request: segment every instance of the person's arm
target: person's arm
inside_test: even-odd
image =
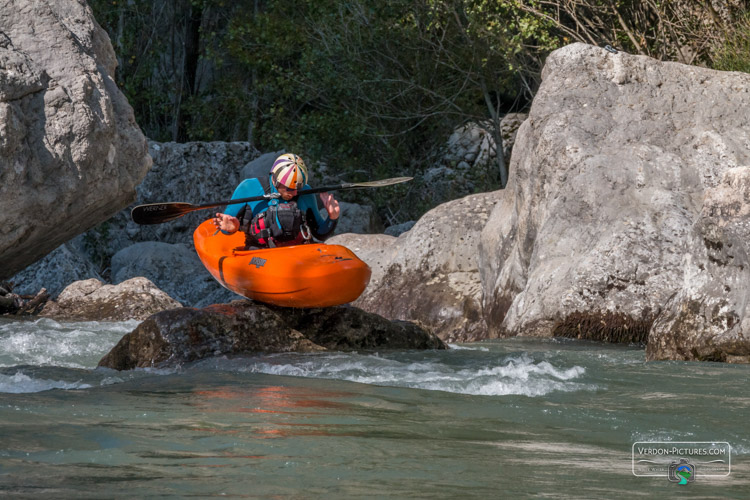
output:
[[[325,193],[320,193],[320,198],[331,220],[337,220],[340,215],[340,206],[338,202],[331,193],[323,192]]]
[[[240,226],[239,214],[244,210],[252,209],[245,203],[228,205],[223,213],[216,212],[213,223],[225,234],[232,234],[239,230]],[[232,199],[244,198],[253,196],[264,193],[261,185],[257,179],[246,179],[238,185],[233,194]]]
[[[213,222],[219,230],[226,234],[233,234],[238,230],[240,226],[240,222],[238,218],[234,216],[224,213],[220,213],[216,212]]]
[[[316,199],[314,195],[304,195],[300,198],[299,205],[306,214],[307,221],[313,237],[323,242],[334,233],[340,214],[340,206],[330,193],[321,193],[320,198],[327,212],[327,217],[321,216]]]

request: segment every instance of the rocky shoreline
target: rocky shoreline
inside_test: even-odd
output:
[[[688,360],[750,363],[750,303],[745,299],[750,278],[750,114],[750,76],[661,61],[577,43],[555,51],[547,58],[540,87],[527,116],[509,116],[507,123],[520,124],[510,158],[510,178],[505,190],[485,193],[470,174],[474,165],[490,160],[490,136],[476,123],[458,127],[446,146],[445,158],[421,172],[421,188],[408,195],[429,198],[436,206],[417,221],[392,221],[390,236],[371,207],[345,204],[338,234],[329,241],[348,246],[373,268],[372,282],[354,306],[390,320],[418,322],[450,342],[514,336],[569,337],[601,341],[645,343],[647,360]],[[115,52],[85,4],[72,2],[65,16],[57,16],[52,5],[36,11],[18,8],[0,29],[13,43],[0,43],[0,67],[13,68],[12,78],[0,80],[0,129],[7,131],[0,145],[0,228],[0,280],[13,281],[15,289],[0,289],[0,311],[65,317],[61,304],[93,304],[66,317],[135,318],[146,320],[164,309],[219,307],[237,298],[209,277],[193,252],[191,232],[207,214],[192,214],[168,224],[139,228],[128,217],[132,204],[167,200],[197,202],[228,197],[238,180],[266,172],[277,152],[260,153],[247,143],[149,143],[139,130],[127,101],[113,83]],[[108,296],[130,294],[138,305],[109,307]],[[321,165],[315,174],[328,181],[330,173]],[[46,47],[60,47],[51,57]]]

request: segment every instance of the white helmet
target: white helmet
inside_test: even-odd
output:
[[[275,160],[271,170],[272,180],[275,186],[282,185],[289,189],[294,189],[299,190],[306,184],[308,175],[306,166],[302,158],[294,154],[288,153],[280,156]]]

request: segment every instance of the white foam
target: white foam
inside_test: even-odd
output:
[[[0,367],[8,367],[20,365],[55,366],[74,368],[93,368],[100,358],[119,341],[123,335],[133,330],[139,324],[135,321],[117,322],[86,322],[62,323],[46,318],[42,318],[34,321],[17,321],[0,323]]]
[[[301,356],[290,361],[288,355],[246,360],[250,363],[237,368],[241,371],[246,371],[276,375],[338,379],[368,384],[403,387],[476,395],[511,395],[542,396],[554,391],[565,391],[594,390],[595,386],[578,382],[585,372],[584,367],[576,366],[563,368],[554,366],[549,361],[536,361],[525,355],[500,359],[495,365],[472,368],[453,366],[443,361],[402,361],[374,355],[338,354],[332,355],[323,354],[310,356]]]
[[[40,392],[53,389],[80,389],[92,387],[89,385],[80,381],[74,382],[68,382],[33,378],[19,371],[12,375],[6,375],[0,374],[0,393],[31,393]]]
[[[456,344],[447,344],[448,348],[452,350],[461,350],[476,351],[489,352],[489,349],[486,347],[473,347],[463,346]]]

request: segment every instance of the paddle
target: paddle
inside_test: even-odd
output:
[[[198,205],[181,202],[158,203],[139,205],[133,208],[131,212],[131,217],[134,222],[140,225],[147,225],[163,223],[173,220],[194,211],[202,210],[227,205],[279,198],[280,193],[270,193],[252,197],[228,200]],[[301,190],[296,194],[301,195],[318,193],[339,190],[346,190],[362,188],[379,187],[387,186],[412,180],[412,177],[399,177],[388,179],[357,183],[344,183],[336,185]]]

